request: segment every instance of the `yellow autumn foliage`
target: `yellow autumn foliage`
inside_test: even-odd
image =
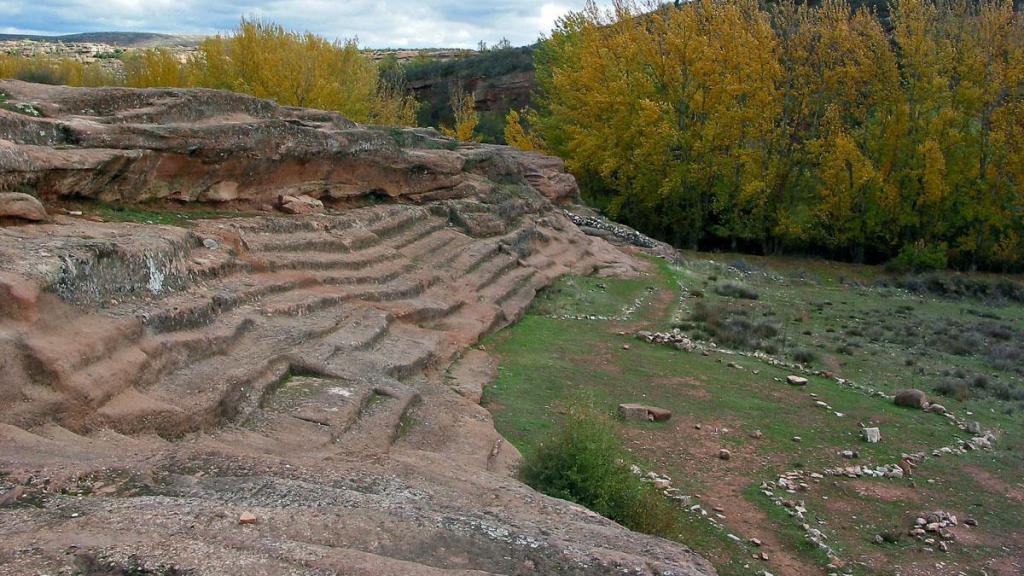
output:
[[[561,19],[536,56],[539,93],[530,126],[550,150],[564,157],[583,185],[588,198],[610,213],[678,245],[740,248],[770,252],[788,248],[876,262],[893,256],[906,246],[947,246],[949,262],[963,267],[1024,268],[1021,240],[1024,236],[1024,21],[1005,0],[895,0],[887,22],[868,10],[852,8],[845,0],[826,0],[817,8],[787,0],[767,6],[754,0],[697,0],[673,5],[616,0],[608,10],[593,3]]]
[[[415,124],[416,101],[400,86],[392,86],[381,80],[377,65],[360,51],[354,42],[331,42],[314,34],[292,32],[274,23],[244,19],[232,34],[206,38],[192,57],[182,60],[167,49],[133,50],[122,57],[124,73],[119,76],[103,70],[96,64],[86,65],[75,61],[0,57],[0,76],[78,86],[121,85],[138,88],[157,87],[201,87],[230,90],[273,100],[282,105],[316,108],[337,111],[356,122],[398,125]]]
[[[480,141],[479,137],[475,135],[476,128],[479,123],[479,115],[475,107],[475,103],[472,93],[465,91],[461,86],[457,86],[451,90],[450,105],[454,119],[454,126],[441,126],[441,131],[444,135],[462,141]]]

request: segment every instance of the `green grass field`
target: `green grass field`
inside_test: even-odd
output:
[[[484,404],[492,411],[498,430],[527,456],[557,429],[569,405],[584,400],[612,413],[620,402],[640,402],[672,409],[674,417],[666,423],[615,423],[626,447],[650,470],[670,475],[674,485],[703,507],[707,517],[679,505],[682,529],[678,539],[708,557],[722,574],[979,574],[1019,574],[1024,563],[1024,373],[1024,304],[999,298],[951,298],[893,288],[879,269],[799,259],[744,259],[688,253],[684,265],[651,260],[649,275],[636,279],[564,278],[540,295],[522,322],[491,337],[485,346],[500,359],[499,376],[485,391]],[[760,351],[890,393],[904,387],[917,387],[963,419],[977,421],[1000,437],[993,450],[932,457],[930,452],[971,436],[939,415],[900,407],[823,377],[811,377],[807,387],[787,386],[784,377],[795,372],[751,356],[683,351],[634,339],[636,330],[664,330],[674,327],[703,342]],[[806,518],[800,522],[762,493],[761,484],[789,471],[817,472],[839,466],[891,464],[916,451],[929,454],[910,478],[826,477],[787,497],[803,502]],[[907,535],[915,519],[938,509],[976,520],[978,527],[957,526],[948,553]],[[823,533],[834,557],[807,539],[802,523]],[[872,445],[861,440],[860,425],[880,427],[883,441]],[[857,460],[843,459],[842,450],[857,450]],[[729,461],[717,458],[721,447],[732,451]],[[753,537],[764,542],[760,549],[747,542]],[[891,541],[876,545],[879,534]]]

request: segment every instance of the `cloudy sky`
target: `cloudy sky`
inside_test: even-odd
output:
[[[585,0],[393,0],[377,1],[355,0],[273,0],[258,2],[243,0],[0,0],[0,33],[60,34],[97,31],[136,31],[193,34],[209,34],[228,31],[234,27],[241,16],[258,16],[300,31],[312,31],[333,39],[357,38],[363,47],[475,47],[480,40],[491,44],[506,36],[515,46],[533,43],[541,33],[547,33],[558,16],[581,7]]]

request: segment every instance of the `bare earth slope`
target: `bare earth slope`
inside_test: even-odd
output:
[[[330,204],[354,195],[390,196],[409,201],[306,216],[268,215],[196,222],[191,228],[96,222],[59,215],[48,223],[0,229],[0,574],[74,573],[93,574],[714,574],[707,562],[675,543],[630,532],[577,506],[537,494],[510,477],[518,455],[494,430],[488,412],[477,405],[479,381],[493,366],[447,374],[449,364],[481,336],[519,318],[537,290],[562,273],[636,274],[637,263],[601,239],[584,235],[551,202],[573,197],[576,186],[557,161],[488,146],[455,147],[430,131],[359,127],[328,113],[281,109],[264,101],[212,91],[79,90],[0,82],[12,101],[32,103],[42,118],[0,111],[0,191],[30,186],[45,200],[78,196],[130,202],[151,199],[260,205],[286,193],[310,193]]]

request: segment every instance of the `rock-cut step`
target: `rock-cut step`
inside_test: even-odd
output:
[[[123,347],[130,345],[142,336],[144,329],[142,323],[134,319],[113,319],[95,315],[81,317],[72,322],[42,329],[31,334],[25,341],[25,350],[31,364],[43,379],[53,383],[65,380],[84,367],[104,359]]]
[[[398,438],[409,410],[420,401],[420,394],[413,389],[396,382],[373,386],[373,394],[365,400],[354,423],[334,441],[343,448],[343,452],[346,456],[375,455],[386,453],[394,444]]]
[[[361,351],[339,351],[324,363],[332,373],[349,374],[355,379],[368,374],[382,374],[397,380],[405,379],[421,371],[428,366],[435,357],[436,352],[443,347],[445,336],[441,333],[402,324],[394,324],[385,337],[381,338],[372,348]]]

